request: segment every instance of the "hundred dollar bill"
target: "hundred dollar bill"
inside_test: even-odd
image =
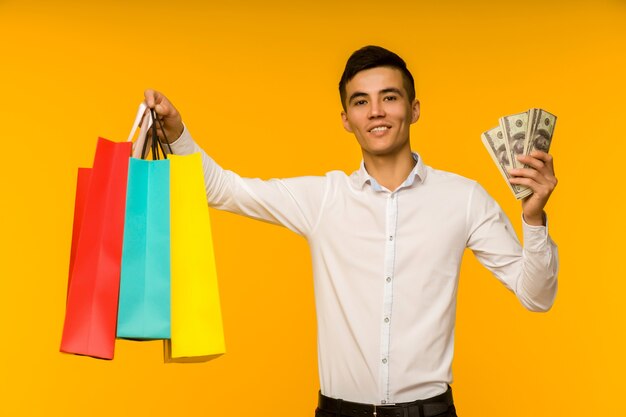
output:
[[[521,199],[524,198],[532,193],[530,189],[526,187],[515,186],[509,182],[510,178],[508,171],[511,166],[510,159],[510,155],[507,148],[506,139],[500,126],[499,126],[486,131],[481,135],[481,139],[485,147],[492,158],[509,187],[517,199]]]
[[[525,150],[525,154],[529,154],[534,150],[540,150],[545,152],[549,152],[556,121],[557,117],[554,115],[542,109],[531,109],[529,112],[529,121],[526,134],[527,140]]]
[[[500,125],[501,128],[506,140],[507,149],[509,153],[509,159],[513,168],[520,168],[524,165],[518,161],[516,157],[524,154],[526,146],[526,135],[528,124],[528,112],[524,112],[522,113],[506,116],[499,119]]]

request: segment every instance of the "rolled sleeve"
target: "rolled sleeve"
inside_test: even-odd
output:
[[[200,149],[191,136],[187,128],[183,123],[184,128],[182,133],[178,139],[170,144],[170,146],[174,154],[179,155],[189,155],[200,151]]]

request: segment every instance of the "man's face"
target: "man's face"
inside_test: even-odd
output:
[[[405,148],[409,147],[409,139],[410,125],[419,119],[419,101],[409,102],[401,71],[394,68],[384,67],[378,67],[359,72],[346,85],[346,111],[342,113],[342,119],[345,129],[349,132],[354,133],[364,153],[374,156],[382,156],[398,153]]]

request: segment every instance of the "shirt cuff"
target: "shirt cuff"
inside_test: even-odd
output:
[[[528,251],[537,252],[545,251],[549,244],[548,222],[547,215],[545,215],[545,226],[538,226],[530,225],[525,222],[523,215],[522,216],[522,226],[524,242],[524,249]]]
[[[189,132],[185,124],[183,122],[183,131],[179,137],[173,142],[169,144],[174,154],[179,155],[189,155],[193,153],[197,152],[196,145]]]

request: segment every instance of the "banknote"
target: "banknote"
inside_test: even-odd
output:
[[[529,168],[516,159],[521,155],[527,155],[534,150],[549,151],[556,121],[556,116],[542,109],[533,108],[525,112],[502,117],[499,121],[499,126],[484,132],[481,136],[481,140],[504,178],[507,184],[517,199],[522,199],[533,193],[529,187],[511,184],[508,169],[513,168]]]
[[[531,194],[533,192],[528,188],[511,184],[509,180],[511,177],[507,170],[511,167],[509,154],[505,136],[500,126],[498,126],[487,131],[482,134],[481,137],[483,144],[494,161],[505,181],[517,199],[521,199]]]
[[[556,116],[542,109],[529,109],[529,121],[526,135],[527,139],[524,153],[528,155],[534,150],[540,150],[545,152],[549,152],[556,121]]]
[[[526,135],[528,124],[529,112],[525,112],[517,114],[502,117],[499,121],[506,141],[512,168],[520,168],[524,165],[517,160],[517,156],[523,155],[525,151]]]

